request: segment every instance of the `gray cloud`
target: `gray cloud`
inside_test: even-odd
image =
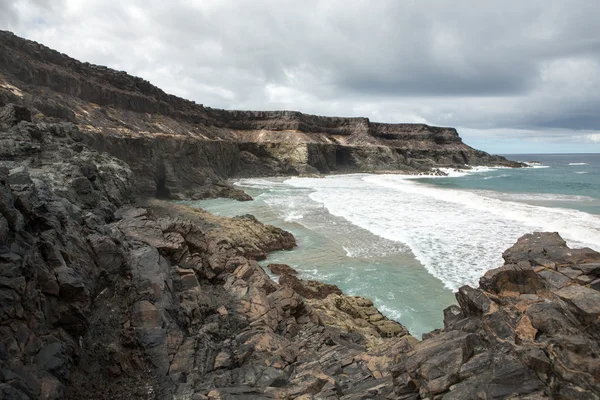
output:
[[[13,8],[12,1],[6,0],[0,0],[0,27],[5,27],[5,29],[13,27],[12,22],[17,20],[17,16]]]
[[[596,0],[515,2],[508,7],[506,2],[467,0],[453,3],[444,0],[412,1],[323,0],[289,1],[264,0],[144,1],[1,1],[0,25],[82,60],[108,65],[144,77],[165,90],[213,107],[252,109],[292,109],[328,115],[363,115],[379,121],[415,121],[465,127],[472,130],[517,129],[523,133],[561,128],[566,138],[571,130],[599,130],[600,71],[600,3]]]

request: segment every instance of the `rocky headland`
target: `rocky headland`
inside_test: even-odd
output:
[[[437,167],[464,167],[468,165],[522,165],[474,149],[463,143],[455,129],[428,126],[421,124],[390,124],[374,123],[365,118],[340,118],[309,115],[291,111],[230,111],[211,108],[167,94],[143,79],[104,67],[80,62],[37,43],[20,38],[8,32],[0,31],[0,106],[9,103],[22,104],[32,109],[34,121],[62,120],[77,124],[84,143],[97,151],[106,152],[128,163],[135,175],[134,191],[143,195],[179,199],[183,198],[228,197],[247,199],[244,194],[227,184],[227,178],[236,177],[310,174],[322,173],[394,171],[408,173],[425,172]]]
[[[324,118],[289,112],[236,112],[211,109],[168,95],[141,79],[105,68],[78,62],[38,44],[0,32],[0,222],[0,399],[499,399],[597,399],[600,392],[600,253],[587,249],[569,249],[557,233],[535,233],[524,236],[504,254],[505,266],[488,271],[476,289],[464,285],[456,295],[458,304],[444,310],[444,327],[417,340],[401,325],[384,317],[367,298],[344,295],[337,287],[303,279],[287,266],[271,265],[280,282],[272,281],[257,262],[273,251],[294,248],[293,235],[248,216],[225,218],[166,201],[162,198],[246,197],[225,181],[232,176],[367,170],[421,171],[431,167],[512,163],[465,146],[452,128],[374,124],[365,119]]]

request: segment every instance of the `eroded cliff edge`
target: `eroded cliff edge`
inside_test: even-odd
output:
[[[407,399],[524,398],[595,399],[600,391],[600,254],[590,249],[569,249],[556,232],[526,235],[504,253],[505,265],[482,276],[479,288],[462,287],[457,294],[458,305],[445,309],[445,327],[418,342],[403,326],[382,316],[368,299],[344,295],[337,288],[296,278],[284,266],[280,283],[271,281],[256,261],[274,250],[292,248],[296,243],[290,234],[247,216],[229,219],[155,199],[136,205],[130,202],[135,176],[124,162],[88,147],[74,123],[33,123],[28,109],[11,105],[0,109],[0,392],[3,399],[93,399],[97,398],[132,399]]]
[[[165,93],[148,82],[120,71],[80,62],[37,43],[20,38],[8,32],[0,31],[0,106],[9,103],[23,104],[35,110],[33,120],[49,122],[58,119],[78,124],[83,142],[97,150],[107,152],[127,162],[136,176],[134,190],[140,194],[171,198],[196,198],[222,196],[244,198],[243,194],[227,185],[224,180],[231,177],[294,175],[305,173],[396,171],[411,173],[422,172],[437,167],[473,165],[520,165],[499,157],[476,150],[463,143],[455,129],[428,126],[421,124],[388,124],[374,123],[365,118],[341,118],[323,117],[288,111],[259,112],[212,109]]]

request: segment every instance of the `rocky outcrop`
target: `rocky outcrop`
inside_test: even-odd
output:
[[[247,196],[226,184],[226,178],[236,177],[311,174],[315,173],[399,171],[406,173],[418,173],[438,167],[463,167],[467,165],[521,165],[474,149],[463,143],[455,129],[435,127],[419,124],[390,124],[374,123],[365,118],[343,118],[318,116],[289,111],[230,111],[209,108],[165,93],[141,78],[131,76],[124,72],[80,62],[37,43],[20,38],[8,32],[0,31],[0,106],[10,103],[23,104],[35,110],[35,121],[50,121],[57,119],[76,123],[84,143],[99,151],[106,152],[128,163],[136,177],[133,189],[140,194],[169,198],[199,198],[223,196],[248,200]]]
[[[435,398],[452,399],[483,398],[490,399],[518,398],[595,399],[600,391],[599,333],[600,329],[600,293],[598,289],[600,274],[600,254],[590,249],[569,249],[557,233],[535,233],[524,236],[510,249],[504,253],[505,265],[487,272],[481,279],[479,289],[463,286],[456,295],[459,305],[445,309],[445,329],[432,333],[408,353],[394,370],[394,392],[399,399]]]
[[[166,94],[140,78],[83,63],[5,32],[0,34],[0,219],[0,399],[116,398],[129,399],[336,399],[409,399],[522,398],[595,399],[600,391],[599,335],[600,329],[600,254],[590,249],[569,249],[557,233],[536,233],[524,236],[504,254],[505,264],[481,277],[479,288],[461,287],[456,296],[459,303],[444,310],[444,328],[431,332],[419,342],[404,327],[381,314],[369,299],[344,295],[338,287],[304,279],[283,266],[271,266],[281,277],[274,283],[257,263],[272,251],[294,248],[294,236],[247,215],[229,219],[161,200],[135,197],[196,198],[220,196],[248,198],[225,183],[226,177],[392,169],[413,172],[431,167],[510,162],[464,146],[454,129],[407,124],[377,124],[363,118],[325,118],[293,112],[236,112],[210,109]]]
[[[135,176],[124,162],[84,145],[78,127],[70,123],[33,123],[28,109],[12,105],[0,109],[0,392],[3,399],[116,398],[170,399],[329,398],[334,399],[595,398],[600,390],[600,365],[597,361],[600,325],[600,254],[590,249],[569,249],[558,234],[540,233],[525,236],[504,253],[505,265],[484,274],[477,289],[465,286],[457,292],[458,305],[445,310],[444,328],[425,335],[420,343],[403,326],[383,316],[368,299],[344,295],[337,287],[296,277],[290,267],[270,266],[280,274],[279,283],[272,281],[256,262],[272,251],[295,247],[293,235],[262,223],[248,215],[229,219],[161,200],[131,201]]]
[[[277,228],[263,225],[250,215],[224,219],[196,209],[152,199],[135,206],[129,201],[134,178],[127,165],[118,160],[90,149],[80,142],[76,125],[31,123],[28,110],[13,105],[0,109],[0,261],[0,395],[3,399],[122,398],[158,399],[281,398],[360,398],[391,393],[390,366],[398,361],[396,356],[416,342],[400,327],[388,340],[375,328],[360,334],[361,317],[339,308],[335,312],[346,317],[344,328],[323,322],[322,311],[290,287],[272,282],[255,260],[264,258],[271,251],[295,247],[294,236]]]

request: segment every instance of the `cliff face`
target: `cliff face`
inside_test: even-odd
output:
[[[278,283],[271,280],[257,263],[271,251],[295,247],[293,235],[274,227],[263,225],[251,216],[224,218],[156,199],[137,206],[128,202],[136,178],[124,162],[86,146],[76,124],[32,123],[27,109],[11,105],[0,109],[0,398],[5,399],[314,399],[489,399],[522,398],[594,399],[600,391],[600,291],[600,253],[587,249],[569,249],[557,233],[537,233],[525,236],[504,253],[505,266],[486,273],[477,289],[465,286],[457,294],[458,305],[445,310],[444,328],[430,333],[420,342],[401,325],[384,317],[368,299],[344,295],[337,287],[297,278],[289,266],[270,266],[281,275]]]
[[[108,69],[84,64],[3,32],[0,36],[1,102],[29,104],[34,110],[12,104],[0,108],[0,399],[309,399],[482,399],[522,398],[595,399],[600,391],[600,254],[590,249],[569,249],[557,233],[526,235],[504,254],[505,266],[486,273],[477,289],[465,286],[457,294],[458,305],[445,310],[444,328],[430,333],[420,342],[401,325],[384,317],[368,299],[344,295],[337,287],[297,278],[289,267],[272,267],[283,274],[277,284],[256,263],[271,251],[294,248],[293,235],[248,216],[224,218],[159,200],[131,203],[134,191],[164,197],[222,195],[244,197],[221,181],[226,177],[247,174],[297,173],[304,171],[395,169],[414,171],[429,165],[456,165],[465,162],[504,162],[465,146],[453,129],[413,125],[374,124],[365,119],[324,118],[289,112],[234,112],[208,109],[166,94],[143,81]]]
[[[421,124],[388,124],[374,123],[365,118],[341,118],[323,117],[287,111],[260,112],[219,110],[206,107],[165,93],[145,80],[131,76],[124,72],[80,62],[37,43],[20,38],[8,32],[0,31],[0,105],[10,103],[22,104],[34,109],[34,120],[47,121],[58,119],[76,123],[85,143],[122,159],[130,165],[137,178],[135,188],[141,194],[175,198],[227,196],[243,198],[243,194],[228,187],[223,179],[240,176],[369,171],[398,171],[410,173],[425,171],[433,167],[475,165],[518,165],[502,158],[478,151],[464,144],[454,129],[434,127]]]
[[[110,399],[307,398],[318,393],[320,397],[392,391],[389,371],[401,349],[410,348],[416,342],[401,325],[382,316],[366,298],[344,296],[338,288],[326,291],[325,285],[296,279],[288,285],[273,282],[255,260],[266,257],[267,252],[295,247],[293,235],[272,226],[265,226],[251,216],[222,218],[189,208],[155,200],[137,208],[128,202],[135,178],[126,164],[115,158],[97,152],[85,145],[75,124],[30,123],[29,110],[12,105],[0,110],[0,399]]]

